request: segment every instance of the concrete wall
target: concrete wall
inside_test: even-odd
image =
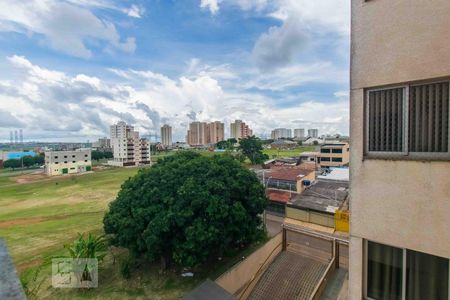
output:
[[[286,207],[286,217],[304,222],[306,222],[328,227],[333,228],[335,227],[335,221],[334,216],[329,214],[309,211],[298,208],[290,207]]]
[[[363,287],[363,239],[446,257],[450,257],[450,162],[370,159],[364,157],[364,108],[364,89],[373,87],[446,77],[450,77],[450,0],[372,0],[366,2],[362,0],[352,0],[351,108],[350,113],[351,143],[352,147],[350,163],[351,184],[350,197],[351,220],[350,281],[350,299],[361,299]]]
[[[233,295],[237,296],[244,292],[245,288],[250,281],[254,279],[253,283],[247,290],[247,296],[257,282],[258,278],[255,279],[255,275],[261,275],[263,270],[265,270],[275,258],[282,250],[282,233],[279,233],[264,245],[244,260],[220,276],[215,282]],[[257,274],[258,270],[262,270]]]

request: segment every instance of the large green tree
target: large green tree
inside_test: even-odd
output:
[[[262,144],[263,144],[261,140],[255,136],[250,136],[239,141],[239,150],[250,160],[252,164],[260,164],[262,163],[269,158],[268,155],[265,154],[261,151],[263,151]]]
[[[185,267],[193,267],[211,258],[226,254],[227,250],[234,249],[251,242],[263,231],[260,215],[266,206],[264,188],[254,173],[242,166],[238,161],[227,155],[210,157],[205,157],[192,152],[181,152],[172,156],[166,157],[150,168],[140,170],[138,174],[125,182],[115,201],[110,204],[110,208],[104,218],[104,229],[107,234],[111,234],[113,243],[127,248],[135,255],[143,255],[148,259],[153,261],[161,258],[164,265],[171,261]]]

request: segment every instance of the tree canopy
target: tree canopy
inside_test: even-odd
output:
[[[262,163],[269,158],[268,155],[265,154],[261,151],[263,150],[262,145],[263,144],[261,140],[255,136],[250,136],[239,141],[239,150],[250,160],[252,164],[260,164]]]
[[[223,141],[219,141],[216,145],[217,150],[218,149],[229,150],[233,150],[234,148],[234,146],[237,142],[238,141],[234,138],[230,138],[228,139]]]
[[[99,151],[95,150],[91,152],[91,159],[97,161],[101,159],[106,159],[113,158],[113,152],[107,151]]]
[[[162,258],[166,262],[172,261],[184,267],[193,267],[204,262],[209,258],[221,256],[230,250],[254,241],[263,230],[260,215],[266,206],[264,188],[254,173],[242,166],[238,161],[227,155],[207,157],[191,152],[181,152],[171,156],[165,157],[152,167],[140,170],[137,175],[127,180],[122,186],[117,198],[111,204],[104,218],[104,229],[107,234],[111,234],[112,242],[116,245],[128,248],[136,256],[144,255],[148,259],[153,261]]]

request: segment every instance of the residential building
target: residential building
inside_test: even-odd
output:
[[[271,169],[264,171],[264,176],[263,180],[266,187],[286,190],[296,192],[300,192],[304,190],[306,186],[307,186],[316,179],[316,175],[314,170],[301,168],[296,166],[291,167],[289,166],[280,166],[282,167],[273,166]]]
[[[187,143],[192,146],[199,146],[206,145],[207,143],[207,136],[208,132],[207,123],[205,122],[200,122],[196,121],[189,124],[189,129],[187,133]]]
[[[100,151],[110,151],[112,150],[111,145],[111,141],[109,138],[105,137],[103,138],[98,139],[98,141],[93,143],[92,145],[92,149],[93,148]]]
[[[171,147],[172,145],[172,127],[166,124],[161,127],[161,143],[166,147]]]
[[[189,128],[186,139],[188,144],[192,146],[202,146],[206,145],[215,144],[220,141],[224,141],[224,123],[217,121],[211,123],[201,122],[193,122],[189,124]]]
[[[290,138],[292,137],[292,133],[291,129],[283,128],[278,128],[273,130],[272,129],[271,135],[271,139],[278,140],[276,139]]]
[[[370,1],[352,0],[351,75],[350,112],[351,143],[350,168],[351,179],[350,194],[350,252],[349,299],[449,299],[450,217],[449,87],[450,83],[450,2],[442,0],[420,0],[398,1],[374,0]]]
[[[223,123],[219,121],[214,121],[216,122],[209,123],[208,126],[209,133],[208,134],[208,144],[215,144],[221,141],[225,140],[224,133],[224,123]]]
[[[148,140],[139,137],[139,132],[134,130],[133,126],[129,125],[122,121],[110,127],[110,131],[111,143],[113,151],[114,160],[108,161],[108,164],[115,166],[133,166],[150,163],[150,144]]]
[[[313,138],[317,138],[319,137],[318,130],[319,129],[308,129],[308,137]]]
[[[231,138],[234,138],[238,140],[244,138],[248,137],[253,135],[253,132],[247,124],[241,120],[235,120],[235,122],[231,123],[230,128],[230,134]]]
[[[87,172],[92,170],[91,155],[91,149],[79,149],[71,151],[45,151],[45,163],[44,167],[45,173],[49,176],[80,173]]]
[[[294,138],[297,139],[301,139],[305,138],[305,129],[294,129]]]
[[[335,215],[336,211],[344,207],[348,198],[349,182],[348,181],[342,181],[318,179],[310,184],[302,191],[292,196],[286,203],[286,223],[294,223],[297,221],[319,225],[324,227],[335,228]]]
[[[348,166],[349,162],[350,154],[350,149],[349,144],[344,142],[345,143],[326,143],[321,145],[320,150],[320,154],[319,163],[321,167],[335,167]]]

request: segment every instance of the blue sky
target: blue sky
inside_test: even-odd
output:
[[[267,135],[275,127],[302,128],[318,128],[323,133],[348,134],[349,7],[348,1],[323,0],[319,2],[311,0],[167,0],[132,1],[93,0],[25,1],[0,0],[0,121],[0,140],[7,141],[11,130],[22,128],[26,140],[85,141],[107,135],[109,125],[121,119],[134,124],[142,134],[158,132],[161,125],[167,123],[173,126],[176,140],[183,140],[188,123],[193,120],[206,121],[220,120],[226,123],[226,134],[232,119],[243,119],[260,135]]]

